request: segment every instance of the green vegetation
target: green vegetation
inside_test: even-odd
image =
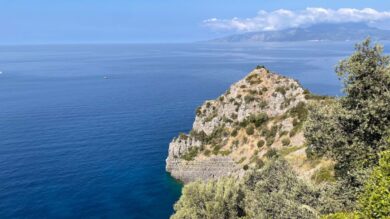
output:
[[[249,135],[253,135],[254,133],[254,126],[251,125],[247,127],[246,130],[246,134]]]
[[[253,95],[246,95],[244,98],[245,103],[247,104],[252,102],[256,100],[256,97]]]
[[[379,161],[379,166],[375,167],[369,178],[365,183],[363,192],[359,198],[360,212],[363,218],[383,218],[390,217],[390,150],[385,152],[381,153],[381,157]]]
[[[379,157],[379,153],[387,149],[388,145],[386,141],[390,128],[390,108],[387,103],[390,103],[390,57],[383,55],[383,49],[380,45],[371,46],[369,38],[362,43],[356,46],[356,52],[350,57],[342,61],[336,69],[338,75],[344,82],[344,91],[346,95],[337,100],[325,100],[312,106],[305,132],[305,136],[309,146],[307,152],[310,157],[328,156],[336,161],[335,170],[336,178],[343,182],[344,190],[343,196],[347,200],[348,206],[352,209],[357,198],[360,193],[365,180],[372,167],[378,164]]]
[[[190,148],[184,155],[183,154],[181,158],[187,161],[191,161],[194,160],[194,159],[197,155],[199,151],[199,148],[195,147]]]
[[[246,79],[246,80],[250,85],[259,84],[262,82],[261,77],[259,74],[253,74],[249,76]]]
[[[307,219],[318,218],[319,213],[328,213],[330,208],[328,203],[335,201],[325,195],[320,191],[308,185],[303,181],[297,178],[295,174],[284,160],[276,159],[264,165],[259,162],[261,169],[254,170],[250,170],[248,166],[243,167],[249,170],[241,181],[234,178],[226,178],[205,182],[196,182],[186,185],[183,189],[183,193],[180,199],[174,206],[175,212],[171,219],[180,218],[225,218],[229,219],[238,218],[246,219],[253,218],[298,218]]]
[[[264,69],[262,68],[266,69],[267,68],[263,65],[258,65],[257,64],[256,69]]]
[[[264,140],[259,140],[257,144],[257,147],[260,148],[264,146],[265,142]]]
[[[322,167],[315,172],[312,176],[311,178],[315,183],[319,184],[325,182],[331,182],[335,181],[335,179],[333,173],[333,166],[329,166],[327,167]]]
[[[279,155],[276,149],[272,148],[270,149],[265,153],[265,157],[270,158],[268,159],[275,157],[277,157]]]
[[[388,105],[390,98],[390,57],[383,55],[383,49],[380,45],[371,46],[369,38],[356,46],[356,52],[350,57],[342,61],[336,69],[337,73],[344,82],[344,91],[346,95],[338,99],[326,99],[310,106],[309,118],[305,130],[305,135],[308,145],[307,153],[310,158],[326,156],[336,160],[335,175],[338,182],[339,192],[337,196],[344,201],[344,207],[347,211],[352,210],[356,207],[355,203],[362,191],[366,180],[372,168],[378,164],[380,152],[389,148],[387,141],[390,129],[390,109]]]
[[[216,181],[211,181],[208,183],[195,182],[187,185],[183,188],[182,195],[179,201],[174,205],[175,213],[171,218],[174,219],[180,219],[187,218],[192,219],[203,218],[207,219],[218,218],[238,218],[243,216],[242,202],[243,196],[239,186],[234,178],[226,178]]]
[[[280,93],[284,96],[286,93],[286,88],[284,86],[280,86],[276,88],[275,91],[275,92],[279,92]]]
[[[288,138],[283,138],[281,141],[283,146],[289,146],[291,142],[292,141]]]

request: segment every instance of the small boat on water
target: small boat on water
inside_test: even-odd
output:
[[[108,76],[105,76],[102,78],[107,79],[108,79]]]

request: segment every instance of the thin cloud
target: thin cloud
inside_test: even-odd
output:
[[[283,9],[268,12],[263,10],[258,12],[257,16],[250,18],[239,18],[225,19],[211,18],[203,21],[203,24],[207,27],[217,30],[222,30],[242,32],[279,30],[289,28],[307,26],[322,23],[334,23],[357,22],[373,23],[390,19],[390,11],[383,11],[381,12],[371,8],[358,9],[350,8],[341,8],[336,10],[323,8],[307,8],[304,10],[294,11]]]

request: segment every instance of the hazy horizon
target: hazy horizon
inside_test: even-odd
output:
[[[389,29],[390,5],[384,1],[377,0],[371,1],[369,6],[363,0],[353,1],[320,0],[314,3],[308,0],[296,2],[286,2],[279,0],[271,2],[250,0],[244,3],[233,0],[223,1],[222,0],[210,1],[202,0],[194,2],[174,0],[170,0],[162,2],[155,0],[145,2],[138,0],[133,1],[117,0],[108,2],[87,0],[80,1],[72,0],[64,2],[41,0],[36,1],[32,4],[26,0],[0,0],[3,11],[0,15],[0,24],[2,28],[2,34],[0,34],[0,44],[64,44],[105,43],[188,43],[206,40],[238,33],[263,30],[278,30],[293,27],[299,27],[321,23],[362,22],[381,28]]]

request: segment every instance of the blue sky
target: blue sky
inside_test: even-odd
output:
[[[390,12],[390,1],[384,0],[271,0],[140,0],[0,0],[0,44],[56,43],[109,42],[117,43],[124,42],[188,42],[208,39],[218,36],[225,35],[231,32],[239,32],[243,30],[229,26],[235,17],[242,21],[248,20],[259,23],[258,18],[264,16],[257,13],[262,10],[270,17],[274,11],[281,9],[288,10],[299,15],[307,13],[306,8],[320,8],[336,10],[343,8],[351,8],[356,9],[371,8],[381,13]],[[276,28],[286,27],[281,19]],[[254,30],[261,30],[265,26],[256,26]],[[212,23],[207,23],[208,19]]]

